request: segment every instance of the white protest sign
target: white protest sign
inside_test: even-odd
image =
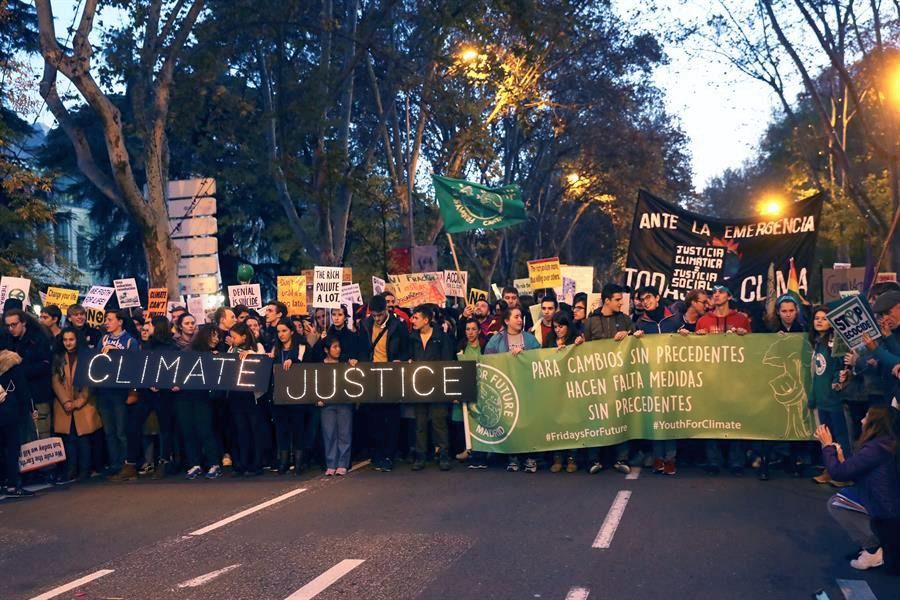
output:
[[[575,280],[575,289],[576,293],[582,292],[589,293],[593,291],[594,266],[587,266],[561,265],[561,275]]]
[[[25,473],[51,465],[57,464],[66,460],[66,455],[63,443],[62,438],[58,437],[49,437],[51,438],[41,439],[20,445],[19,468],[20,473]]]
[[[576,281],[566,276],[563,276],[562,294],[558,301],[563,302],[571,306],[574,302],[574,296],[576,292]]]
[[[342,277],[343,271],[341,267],[325,267],[315,266],[314,271],[312,306],[319,308],[340,308],[341,304],[341,297]]]
[[[860,296],[854,296],[847,299],[826,314],[826,318],[832,325],[835,331],[851,349],[859,348],[863,343],[862,336],[867,335],[873,340],[881,337],[880,328],[868,306]]]
[[[378,295],[383,293],[387,282],[383,279],[373,276],[372,281],[373,295]]]
[[[496,299],[502,299],[502,294],[501,290],[497,284],[495,283],[491,283],[491,288],[494,294]]]
[[[0,307],[8,299],[17,299],[22,301],[24,307],[30,305],[29,298],[29,293],[31,280],[24,278],[8,276],[3,276],[0,280]]]
[[[461,298],[466,298],[468,273],[465,271],[446,271],[445,269],[443,282],[445,295]]]
[[[202,324],[206,322],[205,300],[203,296],[193,296],[187,300],[187,307],[188,313],[194,317],[197,324]]]
[[[111,287],[94,285],[89,290],[85,296],[82,305],[86,308],[92,308],[100,310],[105,308],[109,300],[115,292],[115,288]]]
[[[352,284],[344,284],[341,289],[341,298],[342,304],[352,309],[353,304],[359,305],[363,304],[360,287],[358,283],[354,283]]]
[[[533,296],[534,292],[532,287],[530,278],[526,278],[516,279],[513,280],[513,285],[517,290],[520,296],[523,295]]]
[[[135,278],[128,278],[124,279],[117,279],[113,281],[116,295],[118,300],[119,308],[123,309],[128,308],[140,307],[141,303],[136,284]]]
[[[262,309],[262,301],[260,284],[242,284],[244,285],[228,286],[229,304],[232,307],[243,305],[258,311]]]

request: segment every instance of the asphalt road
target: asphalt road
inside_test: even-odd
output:
[[[103,481],[47,490],[31,500],[0,500],[0,597],[4,600],[42,598],[100,598],[331,599],[670,599],[810,598],[820,588],[832,599],[900,599],[900,579],[874,570],[863,573],[852,570],[843,555],[854,549],[825,513],[825,501],[833,490],[778,475],[764,484],[751,477],[712,476],[686,468],[673,478],[643,473],[628,481],[619,473],[534,474],[456,469],[442,474],[433,467],[416,474],[403,465],[387,475],[363,467],[343,478],[267,476],[248,480],[187,481],[176,479],[115,485]],[[842,592],[837,580],[850,580],[855,589]]]

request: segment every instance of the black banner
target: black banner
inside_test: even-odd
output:
[[[340,403],[418,403],[459,401],[464,402],[476,402],[476,363],[471,361],[435,361],[430,362],[396,363],[359,363],[354,367],[344,364],[295,364],[287,371],[281,368],[274,369],[274,404],[313,404],[321,401],[327,404]]]
[[[783,214],[777,216],[726,220],[696,215],[641,190],[639,195],[633,221],[625,274],[625,284],[634,288],[649,285],[657,287],[664,298],[683,299],[684,294],[694,288],[711,290],[714,285],[725,284],[731,289],[735,300],[746,305],[763,302],[767,292],[767,274],[770,263],[774,263],[777,295],[786,292],[791,258],[794,259],[801,293],[807,293],[823,199],[821,193],[803,201],[788,204]]]
[[[102,388],[140,389],[147,388],[170,389],[174,387],[187,390],[196,389],[231,391],[265,392],[268,388],[272,371],[272,360],[265,355],[251,354],[241,361],[238,354],[215,354],[207,352],[173,351],[111,351],[105,354],[87,351],[80,353],[75,376],[75,385]]]

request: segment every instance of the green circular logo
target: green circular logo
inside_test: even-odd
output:
[[[7,296],[8,299],[12,299],[19,300],[25,303],[26,294],[25,294],[24,290],[15,288],[16,289],[10,289]]]
[[[515,386],[507,375],[495,367],[478,363],[478,402],[470,410],[477,425],[471,431],[472,437],[486,444],[498,444],[506,440],[515,428],[519,415],[519,397]]]

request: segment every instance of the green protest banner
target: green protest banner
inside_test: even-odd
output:
[[[515,184],[492,188],[477,183],[434,175],[433,180],[435,194],[446,231],[452,234],[478,229],[498,229],[526,222],[527,218],[520,188]]]
[[[741,337],[732,335],[703,336],[655,335],[641,338],[629,337],[621,342],[603,340],[557,350],[538,350],[521,353],[483,356],[478,364],[478,403],[466,407],[466,426],[473,450],[506,453],[515,453],[610,445],[632,439],[680,439],[691,438],[781,440],[811,440],[814,421],[805,406],[809,371],[809,352],[804,334],[753,334]]]

